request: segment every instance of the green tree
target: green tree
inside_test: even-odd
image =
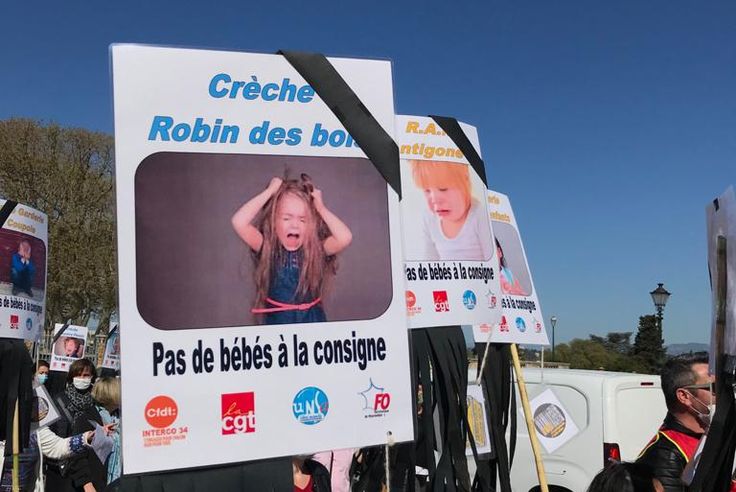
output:
[[[647,372],[655,374],[659,373],[666,359],[666,351],[660,325],[655,315],[647,315],[639,317],[639,325],[633,348],[633,355],[643,366]]]
[[[0,196],[37,208],[47,214],[49,230],[47,287],[46,294],[46,327],[70,318],[75,323],[85,325],[94,314],[100,319],[99,328],[106,330],[116,310],[117,296],[117,282],[114,237],[115,227],[113,184],[113,140],[110,135],[23,119],[0,120]]]

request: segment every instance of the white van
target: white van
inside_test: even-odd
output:
[[[524,375],[530,400],[550,388],[579,430],[577,434],[550,454],[542,446],[542,453],[547,479],[551,492],[585,492],[592,479],[603,467],[608,458],[626,461],[633,461],[646,444],[656,433],[666,414],[666,408],[658,376],[582,370],[525,368]],[[535,466],[527,429],[517,391],[518,422],[517,429],[517,445],[511,471],[512,489],[516,492],[539,491]]]

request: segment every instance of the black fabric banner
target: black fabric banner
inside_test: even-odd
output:
[[[368,157],[387,182],[396,192],[401,200],[402,195],[399,165],[399,149],[391,136],[380,125],[324,55],[315,53],[306,53],[280,50],[278,53],[284,56],[314,90],[336,116],[361,149]]]
[[[477,151],[464,133],[458,122],[455,118],[429,115],[434,120],[459,148],[483,182],[486,187],[488,186],[484,163]]]

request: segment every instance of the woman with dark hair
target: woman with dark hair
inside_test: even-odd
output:
[[[75,421],[90,418],[97,413],[91,391],[92,385],[97,376],[96,367],[87,359],[78,359],[71,364],[66,380],[66,385],[64,391],[55,397],[56,402],[61,418],[51,426],[53,431],[61,437],[66,437],[73,434]],[[92,492],[104,490],[107,476],[105,467],[96,460],[87,460],[87,452],[64,461],[47,462],[47,490],[63,492]]]
[[[665,492],[663,486],[654,476],[651,470],[647,467],[637,463],[615,462],[607,466],[596,475],[590,485],[587,492]]]
[[[500,276],[500,283],[502,291],[506,294],[523,295],[528,295],[521,286],[518,279],[514,277],[513,273],[508,266],[501,245],[497,239],[495,239],[496,250],[499,262]]]

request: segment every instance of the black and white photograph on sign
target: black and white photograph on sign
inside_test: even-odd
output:
[[[0,295],[10,295],[43,301],[45,284],[46,247],[41,239],[16,231],[2,228],[0,232]]]
[[[528,296],[532,293],[532,289],[530,277],[523,254],[522,248],[519,236],[515,228],[510,224],[498,221],[493,221],[493,229],[495,236],[495,245],[499,262],[499,275],[502,293],[507,294]]]
[[[264,324],[268,325],[373,319],[381,315],[392,303],[387,188],[385,180],[368,159],[353,158],[163,152],[148,156],[138,167],[135,178],[136,228],[136,276],[138,309],[142,317],[154,328],[169,330]]]
[[[490,260],[492,256],[491,234],[484,202],[486,190],[481,180],[468,164],[426,160],[402,161],[402,166],[409,166],[403,171],[411,177],[411,185],[404,187],[402,212],[404,216],[405,261],[451,260],[482,261]]]

